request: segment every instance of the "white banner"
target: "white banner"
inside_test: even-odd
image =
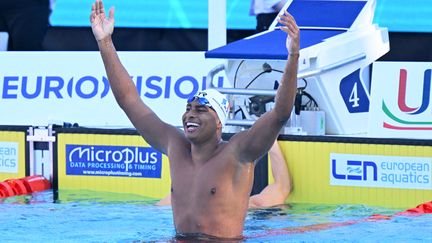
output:
[[[415,189],[432,190],[432,158],[424,157],[412,157],[390,156],[347,154],[340,154],[330,153],[330,185],[347,186],[391,188],[408,189]]]
[[[0,54],[0,125],[40,125],[45,126],[52,123],[64,122],[77,123],[81,126],[96,127],[133,127],[127,117],[118,106],[110,90],[102,60],[98,52],[5,52]],[[163,120],[175,126],[181,126],[181,116],[185,110],[186,100],[189,96],[202,89],[205,83],[208,72],[217,65],[221,64],[223,60],[205,59],[203,52],[119,52],[119,57],[137,87],[138,91],[145,103],[151,107],[159,116]],[[223,71],[214,77],[213,82],[216,86],[230,86]]]
[[[376,62],[373,66],[372,80],[371,85],[371,97],[368,132],[371,137],[388,137],[407,138],[428,139],[432,139],[432,116],[431,93],[432,63],[422,62]]]

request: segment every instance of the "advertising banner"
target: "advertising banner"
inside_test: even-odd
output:
[[[140,135],[130,135],[122,134],[121,129],[105,129],[105,134],[98,134],[90,132],[93,129],[79,128],[81,132],[75,133],[64,133],[60,131],[58,133],[57,152],[57,165],[58,189],[62,191],[66,190],[70,192],[75,193],[82,191],[99,192],[104,192],[137,195],[155,199],[159,199],[165,197],[170,191],[171,183],[168,157],[153,148],[143,140]],[[59,193],[60,198],[64,197],[68,198],[68,193]]]
[[[67,144],[66,147],[66,175],[102,176],[119,176],[136,177],[157,178],[161,178],[162,154],[151,147],[116,146],[75,145]]]
[[[0,173],[18,173],[18,155],[19,157],[18,143],[16,142],[0,142]]]
[[[16,125],[25,124],[45,126],[49,124],[67,122],[89,127],[133,127],[127,117],[118,106],[112,94],[100,54],[96,52],[6,52],[0,55],[0,125]],[[205,60],[203,52],[119,52],[119,57],[136,86],[139,94],[146,104],[151,107],[162,120],[176,126],[181,126],[181,116],[185,110],[186,100],[193,94],[205,88],[207,74],[214,67],[224,62],[220,60]],[[213,78],[213,85],[220,86],[229,85],[225,73],[221,72]]]
[[[0,182],[7,179],[23,177],[26,176],[26,168],[28,165],[26,157],[27,151],[26,141],[25,137],[26,133],[25,130],[20,131],[16,131],[4,130],[0,129]]]
[[[369,119],[368,134],[373,137],[411,138],[422,139],[432,139],[432,118],[431,91],[432,63],[424,62],[376,62],[373,66],[371,89],[371,104],[369,114]]]
[[[374,155],[342,154],[330,153],[330,185],[348,186],[369,187],[398,188],[403,189],[417,189],[432,190],[432,158],[422,157],[383,156]]]

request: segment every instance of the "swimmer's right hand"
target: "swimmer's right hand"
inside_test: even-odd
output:
[[[97,0],[92,4],[92,8],[90,16],[90,20],[93,34],[94,34],[96,41],[100,41],[112,35],[114,27],[114,7],[111,7],[109,11],[109,16],[107,19],[106,17],[102,0]]]

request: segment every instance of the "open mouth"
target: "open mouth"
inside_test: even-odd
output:
[[[186,124],[186,128],[188,132],[192,132],[196,130],[197,130],[200,125],[197,123],[191,122],[187,122]]]

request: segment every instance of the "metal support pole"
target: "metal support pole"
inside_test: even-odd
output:
[[[227,30],[226,23],[226,0],[208,0],[208,50],[216,48],[225,45],[227,37],[226,30]]]

